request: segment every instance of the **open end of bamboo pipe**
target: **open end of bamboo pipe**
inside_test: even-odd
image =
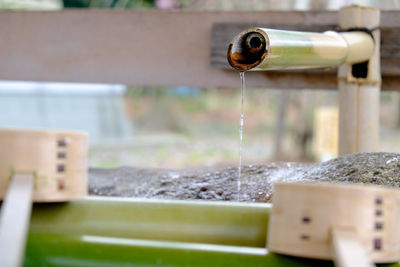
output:
[[[268,53],[268,49],[269,41],[267,35],[263,32],[257,29],[248,29],[235,37],[235,38],[229,46],[228,51],[227,57],[229,62],[232,67],[241,71],[246,71],[255,67],[261,63],[264,59]]]

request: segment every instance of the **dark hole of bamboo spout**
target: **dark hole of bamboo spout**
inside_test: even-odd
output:
[[[246,48],[249,53],[258,53],[265,45],[265,40],[261,34],[257,33],[252,33],[248,35],[245,41]]]
[[[267,53],[267,42],[265,37],[260,33],[256,31],[251,31],[249,32],[241,33],[233,40],[228,49],[228,53],[227,55],[228,61],[232,67],[241,71],[246,71],[252,69],[263,61]]]

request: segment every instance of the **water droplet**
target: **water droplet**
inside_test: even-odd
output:
[[[177,173],[171,172],[172,173],[168,173],[168,178],[175,179],[179,178],[181,176]]]
[[[386,160],[386,165],[387,165],[393,162],[398,162],[398,159],[397,158],[393,158],[391,159],[387,161]]]
[[[244,108],[245,88],[246,90],[245,83],[245,74],[244,72],[240,72],[241,84],[241,108],[240,123],[239,138],[240,136],[239,155],[238,178],[237,185],[237,192],[238,190],[237,196],[237,200],[240,201],[240,192],[241,182],[242,162],[242,157],[243,137],[244,115]]]

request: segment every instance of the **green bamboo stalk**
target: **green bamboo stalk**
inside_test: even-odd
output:
[[[28,267],[39,266],[94,266],[98,267],[113,266],[191,266],[195,267],[208,266],[222,267],[253,266],[333,266],[332,262],[298,258],[269,253],[266,247],[266,232],[271,205],[263,204],[193,201],[147,200],[111,198],[92,198],[68,203],[55,203],[35,204],[32,213],[30,231],[27,242],[24,266]],[[387,266],[400,266],[398,263]]]
[[[35,204],[32,213],[30,233],[43,233],[77,235],[86,235],[118,237],[153,240],[159,240],[241,246],[260,247],[266,247],[266,239],[270,204],[264,204],[193,201],[155,200],[144,200],[102,197],[91,197],[83,200],[66,203],[57,203]]]
[[[338,33],[331,31],[320,33],[278,30],[261,28],[251,28],[242,32],[235,37],[229,46],[227,57],[231,66],[242,71],[250,70],[265,70],[298,69],[329,67],[336,67],[344,63],[358,63],[366,60],[373,54],[374,43],[372,37],[366,33],[362,32],[356,32]]]
[[[264,248],[234,247],[228,246],[159,241],[138,240],[123,238],[117,238],[71,235],[62,235],[39,233],[29,235],[27,246],[27,252],[24,266],[28,267],[47,266],[77,266],[81,267],[88,266],[104,267],[133,266],[166,266],[217,267],[222,266],[226,267],[247,266],[257,267],[266,266],[272,267],[279,266],[333,266],[332,262],[291,257],[270,253]]]

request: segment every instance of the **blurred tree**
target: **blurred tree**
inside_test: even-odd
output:
[[[65,8],[85,8],[89,7],[90,0],[64,0],[63,3]]]
[[[155,0],[63,0],[64,8],[117,8],[138,9],[146,9],[155,7]]]
[[[155,0],[127,0],[126,8],[139,9],[145,9],[154,8],[155,6]],[[118,0],[116,0],[114,1],[118,2]],[[120,1],[122,0],[119,0]]]

